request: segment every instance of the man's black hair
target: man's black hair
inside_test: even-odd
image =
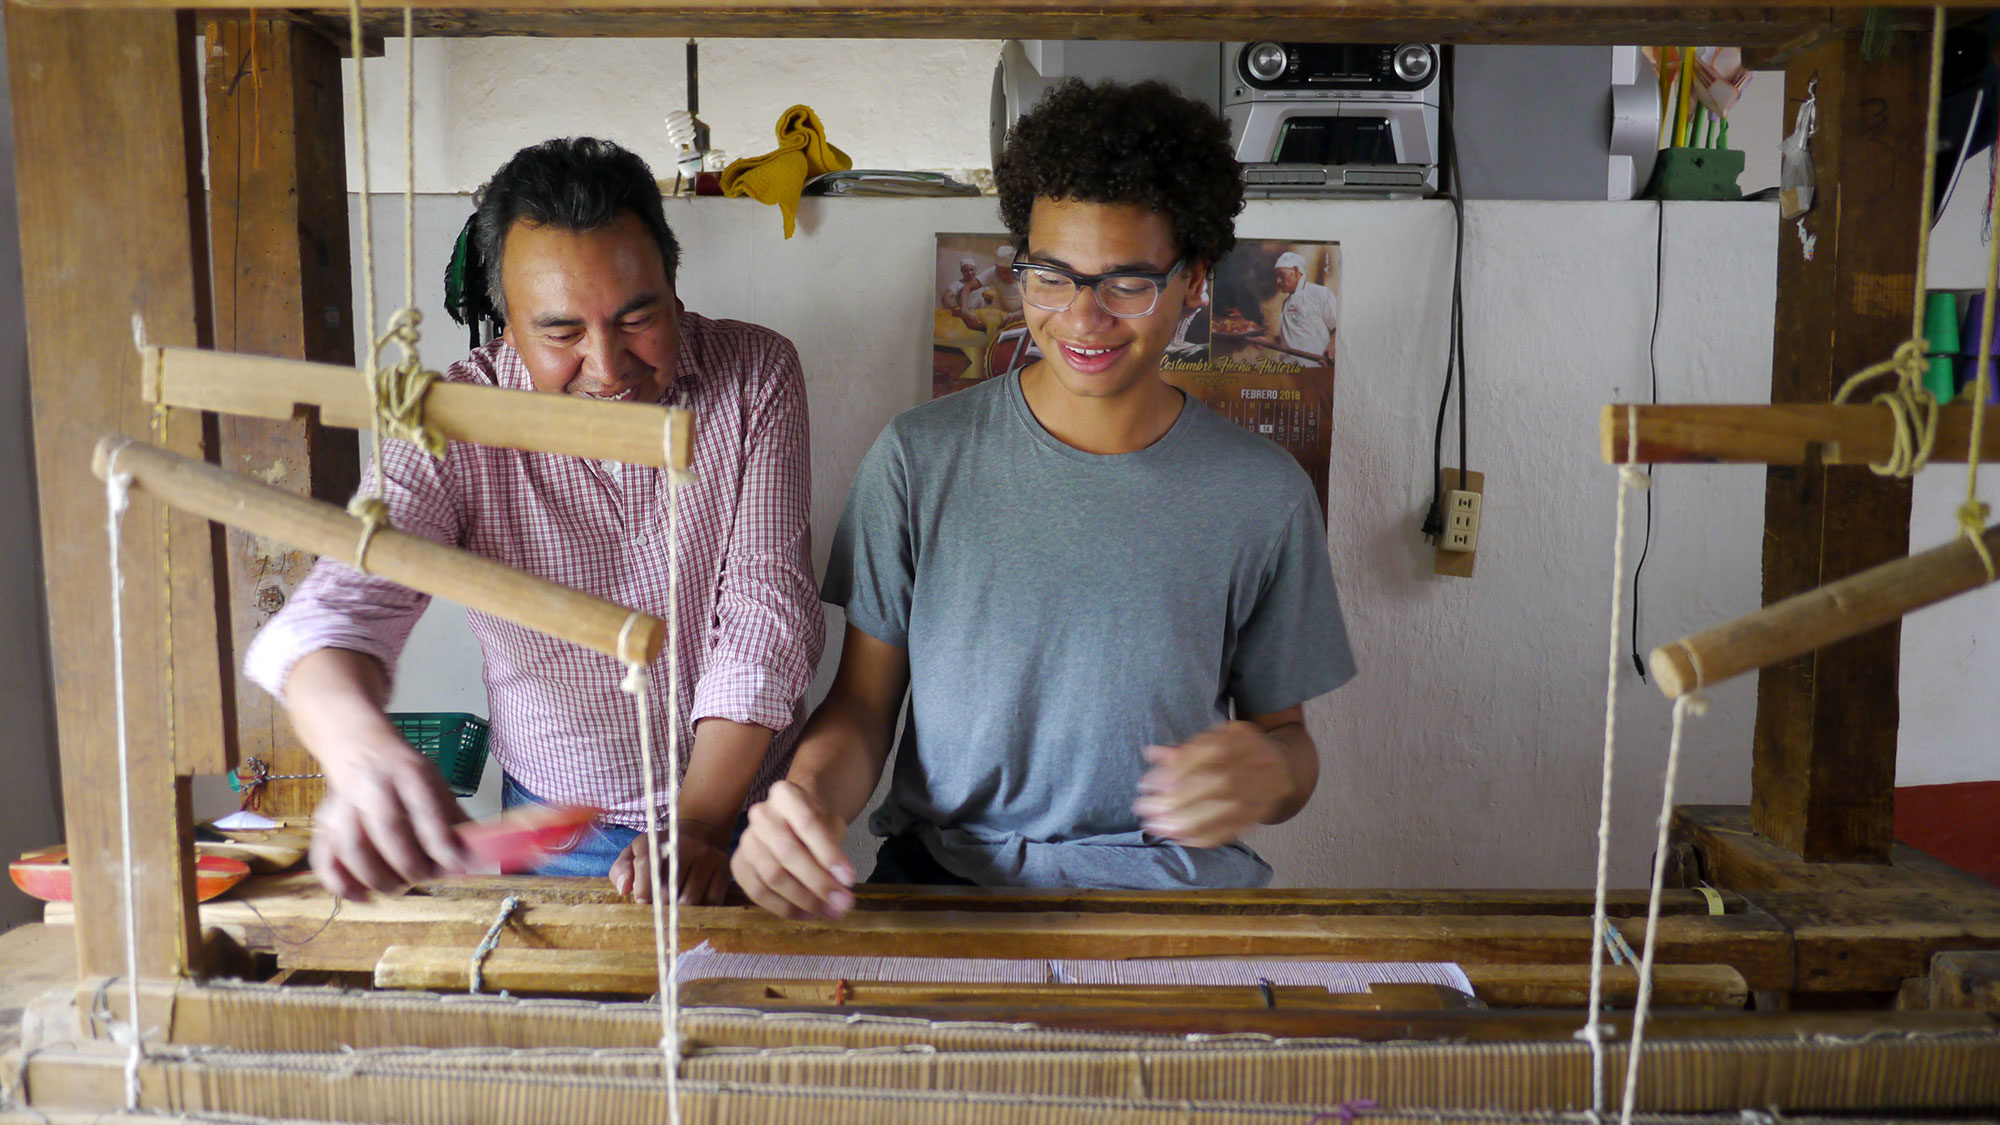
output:
[[[590,137],[556,138],[519,150],[478,192],[474,235],[479,256],[483,262],[492,306],[504,317],[506,310],[500,267],[506,234],[517,220],[574,232],[589,232],[610,226],[626,211],[636,215],[657,242],[668,283],[674,283],[681,249],[664,216],[661,192],[648,165],[638,155],[614,143]]]
[[[1242,181],[1226,121],[1212,109],[1158,82],[1087,84],[1072,77],[1053,89],[1015,124],[994,170],[1003,220],[1018,243],[1025,246],[1033,203],[1038,198],[1092,203],[1141,205],[1168,217],[1179,252],[1187,258],[1214,264],[1234,246],[1233,218],[1243,207]]]

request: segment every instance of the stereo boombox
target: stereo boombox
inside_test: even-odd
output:
[[[1440,55],[1436,45],[1291,43],[1266,41],[1222,44],[1222,109],[1230,124],[1237,157],[1243,165],[1246,193],[1256,196],[1364,194],[1369,195],[1428,195],[1438,191]]]

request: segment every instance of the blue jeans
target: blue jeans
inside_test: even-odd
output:
[[[614,860],[643,832],[617,825],[594,823],[582,830],[576,845],[567,851],[552,854],[531,874],[547,876],[607,877]],[[516,783],[512,777],[503,774],[502,809],[510,809],[524,805],[544,805],[549,804]]]
[[[613,863],[643,831],[600,822],[583,829],[574,847],[559,853],[553,853],[531,874],[543,876],[607,877]],[[524,805],[545,805],[550,803],[521,787],[512,777],[503,773],[502,809],[510,809]],[[738,819],[729,844],[731,852],[747,826],[747,813]]]

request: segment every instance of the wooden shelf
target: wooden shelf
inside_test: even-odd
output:
[[[1401,4],[1388,0],[1352,4],[1334,0],[1114,0],[1101,4],[1070,0],[1003,0],[971,6],[946,6],[934,0],[575,0],[508,0],[418,10],[416,32],[425,36],[1006,38],[1231,40],[1264,38],[1398,42],[1590,44],[1716,42],[1775,49],[1812,40],[1836,22],[1857,19],[1865,5],[1852,0],[1812,3],[1785,0],[1754,6],[1691,7],[1617,4],[1602,0],[1563,4],[1492,0]],[[24,0],[26,7],[274,12],[266,0],[213,0],[196,6],[174,0]],[[382,0],[362,0],[367,36],[377,38],[401,35],[402,7]],[[282,13],[344,36],[347,8],[322,6]],[[1899,13],[1895,26],[1920,26],[1918,17]]]

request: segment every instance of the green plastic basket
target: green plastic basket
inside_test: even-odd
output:
[[[459,797],[471,796],[477,789],[484,771],[487,756],[488,722],[469,713],[390,713],[390,718],[402,736],[417,750],[436,764],[450,789]]]

